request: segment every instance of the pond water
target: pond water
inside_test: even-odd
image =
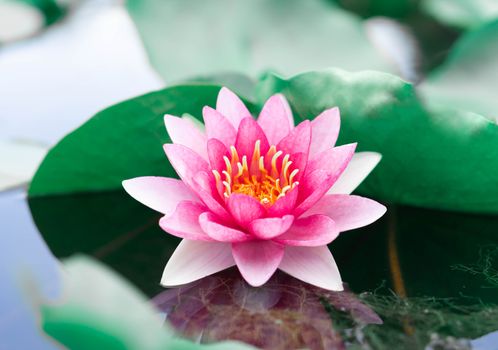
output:
[[[5,242],[1,260],[7,283],[2,289],[2,319],[0,325],[0,335],[10,334],[11,344],[21,332],[37,340],[36,326],[29,310],[18,295],[14,274],[22,266],[38,276],[37,281],[48,296],[55,297],[59,288],[56,263],[42,240],[42,236],[54,255],[61,258],[77,253],[86,253],[106,263],[152,298],[154,303],[167,314],[171,323],[186,336],[208,342],[228,338],[242,340],[272,349],[306,346],[314,349],[331,348],[374,349],[381,348],[434,349],[498,349],[498,258],[498,216],[463,214],[400,206],[388,206],[388,214],[378,222],[366,228],[344,233],[330,245],[347,287],[345,293],[329,293],[296,280],[280,272],[262,288],[250,288],[240,277],[234,268],[179,289],[165,290],[158,285],[164,265],[180,240],[164,233],[158,226],[159,215],[136,202],[121,191],[69,196],[29,199],[29,209],[22,191],[4,192],[0,197],[2,229]],[[52,348],[42,340],[34,341],[28,348]]]

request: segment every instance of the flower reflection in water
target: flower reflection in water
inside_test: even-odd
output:
[[[158,308],[167,314],[167,319],[178,332],[189,338],[206,342],[229,339],[239,340],[266,349],[289,349],[298,348],[321,349],[343,349],[346,343],[338,330],[344,329],[344,325],[330,316],[339,312],[341,320],[348,319],[352,325],[363,326],[369,324],[381,324],[382,320],[374,311],[364,304],[352,293],[347,291],[335,292],[325,290],[300,281],[282,272],[278,272],[263,286],[258,288],[252,287],[237,273],[236,269],[232,268],[223,272],[216,274],[182,287],[168,290],[156,296],[152,301]]]

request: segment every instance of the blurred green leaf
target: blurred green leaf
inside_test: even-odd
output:
[[[498,188],[495,183],[498,170],[498,125],[482,116],[449,108],[443,108],[431,113],[425,110],[418,99],[412,85],[392,75],[374,72],[347,73],[341,70],[331,69],[325,71],[306,73],[287,79],[269,74],[259,85],[257,96],[259,103],[276,92],[283,93],[288,99],[295,112],[296,121],[313,118],[326,108],[339,106],[341,113],[341,130],[339,143],[358,142],[358,151],[377,151],[383,155],[382,161],[359,188],[359,192],[391,202],[451,210],[498,213]]]
[[[175,337],[170,329],[163,324],[158,312],[146,299],[140,292],[124,280],[105,267],[89,258],[78,256],[64,261],[63,286],[63,294],[60,300],[50,303],[44,303],[40,306],[41,316],[41,326],[46,333],[63,345],[70,349],[77,350],[102,349],[110,350],[127,349],[156,350],[164,349],[179,350],[228,349],[233,350],[254,349],[241,343],[231,342],[215,344],[208,346],[196,344]]]
[[[131,0],[126,3],[130,13],[142,37],[152,63],[165,80],[171,82],[188,77],[207,75],[219,72],[236,71],[254,77],[269,69],[274,69],[283,74],[295,74],[304,70],[336,66],[351,70],[372,69],[394,71],[369,42],[361,19],[322,0],[255,0],[251,1],[239,0],[215,0],[209,1],[197,0],[149,1]]]
[[[329,0],[332,2],[339,4],[349,11],[352,11],[364,17],[381,16],[385,16],[398,18],[407,16],[417,8],[419,0],[399,0],[395,1],[389,0]]]
[[[498,2],[495,0],[422,0],[422,9],[429,14],[441,22],[453,26],[467,29],[481,25],[490,20],[496,19],[498,16]]]
[[[427,103],[431,106],[449,106],[481,114],[494,121],[498,121],[498,72],[498,19],[495,20],[467,33],[457,41],[444,64],[430,75],[418,88]]]
[[[52,24],[62,17],[66,11],[65,7],[61,5],[64,1],[50,0],[15,0],[27,4],[36,8],[40,10],[44,14],[46,26]]]

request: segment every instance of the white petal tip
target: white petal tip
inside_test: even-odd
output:
[[[310,281],[304,281],[316,287],[330,291],[339,292],[344,291],[344,288],[342,280],[336,280],[332,281],[322,281],[315,283],[314,283]]]
[[[372,162],[376,161],[376,163],[380,162],[380,161],[382,158],[382,154],[381,154],[377,152],[370,151],[368,152],[363,152],[369,155],[372,159]]]
[[[387,211],[387,207],[382,204],[379,203],[379,205],[383,208],[379,211],[382,213],[383,216]]]
[[[338,282],[339,281],[335,281],[331,283],[323,282],[325,283],[318,283],[316,284],[308,282],[309,283],[315,286],[329,291],[338,292],[344,291],[344,287],[342,281]]]
[[[134,181],[134,179],[126,179],[121,182],[122,186],[126,192],[132,196],[133,196],[132,192],[133,192],[132,188]]]
[[[334,106],[336,107],[333,107],[329,109],[330,111],[335,113],[340,114],[340,108],[338,106]]]
[[[163,273],[160,283],[160,285],[164,287],[169,288],[177,287],[185,285],[205,277],[207,276],[202,276],[191,279],[182,278],[182,277],[175,274],[165,273]]]
[[[250,281],[244,278],[247,283],[253,287],[260,287],[264,285],[264,284],[268,282],[271,277],[270,275],[270,277],[262,279],[263,280],[254,280]]]
[[[344,291],[344,287],[341,283],[341,285],[328,286],[330,287],[326,288],[325,289],[336,292],[340,292]]]
[[[250,286],[255,287],[259,287],[263,286],[267,281],[268,283],[269,278],[261,281],[250,281],[244,278],[244,279]]]
[[[185,284],[177,281],[164,278],[160,281],[160,285],[166,288],[171,288],[180,286]]]

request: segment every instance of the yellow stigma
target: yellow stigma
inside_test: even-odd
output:
[[[260,201],[265,207],[269,207],[282,197],[289,191],[299,184],[294,180],[300,169],[295,169],[289,155],[277,150],[275,146],[271,146],[265,155],[261,155],[260,144],[259,140],[255,142],[253,155],[249,158],[244,154],[241,159],[234,145],[230,147],[230,157],[224,156],[225,169],[220,172],[217,170],[213,170],[218,190],[223,197],[228,198],[231,194],[236,193],[248,195],[253,197]]]

